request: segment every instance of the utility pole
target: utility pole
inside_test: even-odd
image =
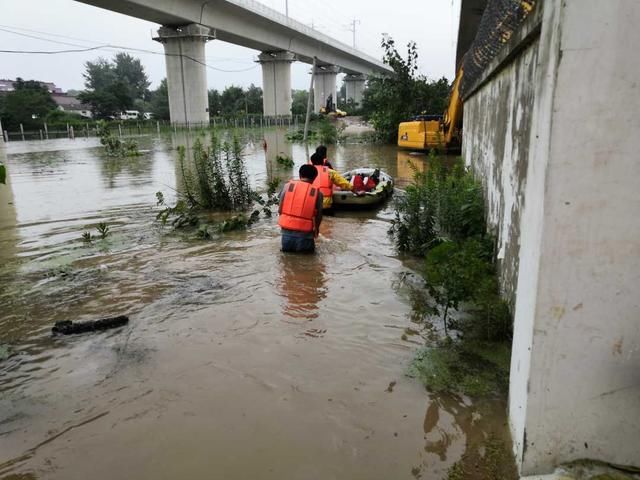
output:
[[[348,29],[352,32],[353,36],[353,47],[355,50],[356,46],[356,24],[360,24],[361,23],[360,20],[354,18],[350,24],[350,26]]]
[[[313,56],[312,71],[309,90],[307,102],[307,109],[306,113],[304,129],[303,138],[303,142],[307,145],[308,136],[308,132],[310,120],[313,90],[314,89],[315,75],[317,64],[317,58]]]
[[[287,19],[289,17],[288,0],[285,0],[285,7],[286,15]]]

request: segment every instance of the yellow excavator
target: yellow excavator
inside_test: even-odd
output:
[[[463,74],[463,70],[461,66],[454,81],[449,99],[449,105],[443,115],[418,115],[411,121],[400,123],[398,133],[398,146],[414,150],[424,150],[439,149],[453,153],[461,151],[462,127],[462,119],[463,107],[459,89]]]

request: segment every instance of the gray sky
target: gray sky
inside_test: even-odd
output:
[[[316,2],[305,0],[288,0],[290,16],[348,44],[353,43],[349,23],[356,17],[356,44],[359,49],[380,59],[382,54],[379,44],[382,33],[389,33],[404,52],[407,41],[415,40],[418,45],[421,72],[431,78],[453,78],[455,51],[460,0],[404,0],[398,3],[376,0],[323,0]],[[162,46],[150,40],[158,25],[68,0],[0,0],[0,48],[7,50],[57,50],[73,48],[66,43],[90,47],[100,44],[112,44],[162,52]],[[32,55],[0,53],[0,78],[23,78],[54,82],[65,90],[83,88],[84,61],[113,56],[116,50],[99,50],[90,52],[53,55]],[[259,52],[219,41],[213,41],[206,44],[207,63],[217,70],[208,69],[208,87],[220,89],[232,84],[245,87],[252,83],[261,86],[261,70],[254,60]],[[164,57],[158,55],[128,52],[140,58],[154,87],[165,77]],[[294,63],[292,69],[292,88],[307,89],[309,65]],[[268,6],[284,13],[285,0],[260,0]],[[49,41],[17,35],[2,30],[9,30],[32,36],[45,38]]]

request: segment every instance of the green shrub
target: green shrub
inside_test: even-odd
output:
[[[142,155],[141,154],[138,149],[137,142],[131,139],[125,140],[120,139],[111,134],[108,124],[103,121],[99,121],[96,125],[97,134],[100,137],[100,141],[108,155],[112,157],[129,157]]]
[[[280,165],[287,168],[291,168],[294,166],[294,162],[292,158],[286,155],[280,154],[279,153],[276,157],[276,162]]]
[[[392,223],[391,232],[395,237],[397,247],[402,251],[421,256],[442,241],[458,241],[471,237],[484,237],[486,230],[482,185],[473,176],[458,160],[452,169],[448,167],[432,153],[430,157],[429,169],[425,174],[414,169],[414,183],[406,188],[405,195],[397,199],[395,218]]]
[[[493,272],[486,248],[480,241],[473,239],[462,242],[445,242],[441,243],[429,251],[426,256],[424,274],[429,292],[437,306],[436,313],[442,316],[445,333],[448,334],[448,315],[450,309],[458,310],[461,303],[474,299],[477,289]]]
[[[194,145],[193,150],[194,172],[186,167],[186,151],[183,147],[179,147],[179,162],[183,177],[186,197],[190,204],[206,210],[223,211],[242,211],[247,209],[253,201],[253,193],[250,187],[247,173],[242,154],[242,148],[239,140],[236,136],[231,142],[220,144],[216,136],[212,133],[211,140],[211,147],[205,149],[199,138]]]
[[[158,206],[163,207],[156,219],[165,224],[173,217],[171,224],[176,228],[200,226],[195,235],[201,239],[211,239],[214,233],[221,233],[244,229],[259,219],[261,213],[266,217],[272,217],[271,207],[279,202],[275,193],[278,186],[278,180],[269,182],[267,194],[259,195],[251,189],[247,172],[242,153],[242,146],[238,137],[234,137],[231,142],[220,143],[216,135],[212,133],[210,148],[205,148],[199,138],[195,141],[193,149],[193,168],[188,167],[186,156],[186,149],[182,146],[178,147],[178,161],[182,174],[184,187],[175,206],[167,206],[162,192],[156,192]],[[238,213],[213,223],[201,223],[200,215],[206,212]],[[252,211],[250,216],[245,215],[256,202],[262,209]]]
[[[432,316],[442,320],[445,340],[418,352],[410,370],[411,375],[419,378],[431,389],[437,391],[447,390],[473,395],[484,395],[501,389],[507,383],[512,322],[509,308],[500,295],[494,256],[494,239],[486,233],[486,225],[482,185],[458,162],[449,168],[432,152],[428,171],[424,173],[414,170],[414,183],[406,188],[406,193],[396,204],[396,214],[390,230],[398,249],[425,258],[423,273],[427,293],[417,312],[423,320]],[[464,309],[464,314],[452,321],[450,312]],[[451,327],[457,331],[453,338],[448,338]],[[490,352],[501,352],[497,357]]]

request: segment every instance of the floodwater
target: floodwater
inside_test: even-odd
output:
[[[429,394],[420,383],[404,374],[421,337],[403,335],[411,323],[411,304],[406,281],[415,274],[394,250],[386,231],[393,216],[391,205],[369,212],[340,213],[323,221],[316,256],[282,255],[277,220],[262,220],[248,230],[205,241],[156,224],[155,192],[162,191],[170,204],[181,185],[176,145],[194,141],[194,136],[140,136],[140,147],[150,151],[137,159],[106,158],[96,139],[13,142],[0,149],[0,159],[8,165],[10,185],[0,187],[0,478],[93,479],[250,479],[444,479],[450,466],[464,455],[481,455],[483,439],[492,434],[504,435],[504,404],[500,399],[474,405],[469,399]],[[268,176],[289,177],[293,171],[278,167],[273,158],[280,152],[294,157],[296,167],[305,161],[305,148],[285,142],[282,130],[253,133],[245,149],[248,171],[257,189],[263,188]],[[409,156],[391,147],[348,144],[329,151],[339,170],[376,164],[395,177],[400,187],[410,179]],[[84,320],[127,313],[131,323],[119,330],[60,338],[51,336],[50,327],[58,320]],[[87,245],[80,236],[105,221],[112,233]],[[422,169],[426,160],[418,157],[413,160]]]

